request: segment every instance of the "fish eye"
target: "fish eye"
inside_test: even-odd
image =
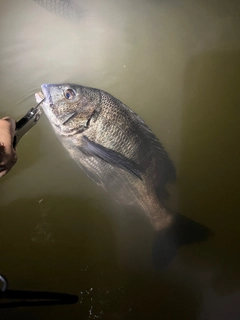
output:
[[[64,91],[64,95],[67,100],[69,100],[73,99],[76,95],[75,91],[72,89],[68,89]]]

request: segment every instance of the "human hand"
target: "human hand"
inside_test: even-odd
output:
[[[16,151],[13,147],[13,141],[15,133],[16,122],[12,119],[9,117],[5,117],[1,119],[0,120],[0,178],[9,172],[16,162],[17,160],[17,155]]]

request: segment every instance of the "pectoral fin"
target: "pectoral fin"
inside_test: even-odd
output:
[[[90,140],[85,136],[84,135],[82,139],[83,141],[83,145],[79,147],[79,148],[84,154],[97,157],[105,161],[111,165],[116,166],[133,174],[141,180],[142,180],[140,172],[135,163],[119,153],[113,150],[107,148]]]

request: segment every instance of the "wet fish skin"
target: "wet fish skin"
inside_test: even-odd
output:
[[[162,145],[140,117],[120,101],[108,93],[98,89],[72,84],[43,84],[42,91],[46,99],[43,104],[43,109],[51,123],[54,130],[60,140],[73,158],[89,177],[111,194],[117,201],[137,206],[143,209],[155,229],[159,231],[168,227],[172,224],[173,216],[163,205],[163,200],[167,195],[166,185],[175,181],[176,175],[174,166]],[[37,94],[38,99],[42,98],[42,94]]]
[[[48,11],[56,15],[64,18],[73,22],[78,20],[82,17],[82,13],[79,7],[74,1],[70,0],[32,0]]]

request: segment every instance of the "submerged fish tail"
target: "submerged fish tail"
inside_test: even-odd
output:
[[[142,207],[149,219],[153,227],[156,231],[160,231],[164,229],[168,228],[172,225],[173,221],[173,215],[169,212],[167,208],[166,208],[160,203],[158,199],[154,194],[155,193],[149,193],[147,196],[143,197],[143,201],[140,203]]]
[[[172,222],[165,229],[159,230],[155,233],[154,239],[153,243],[152,254],[153,261],[155,266],[159,268],[167,265],[176,255],[180,246],[187,245],[195,243],[199,243],[207,240],[212,234],[211,230],[201,224],[179,214],[173,214],[172,217]]]

